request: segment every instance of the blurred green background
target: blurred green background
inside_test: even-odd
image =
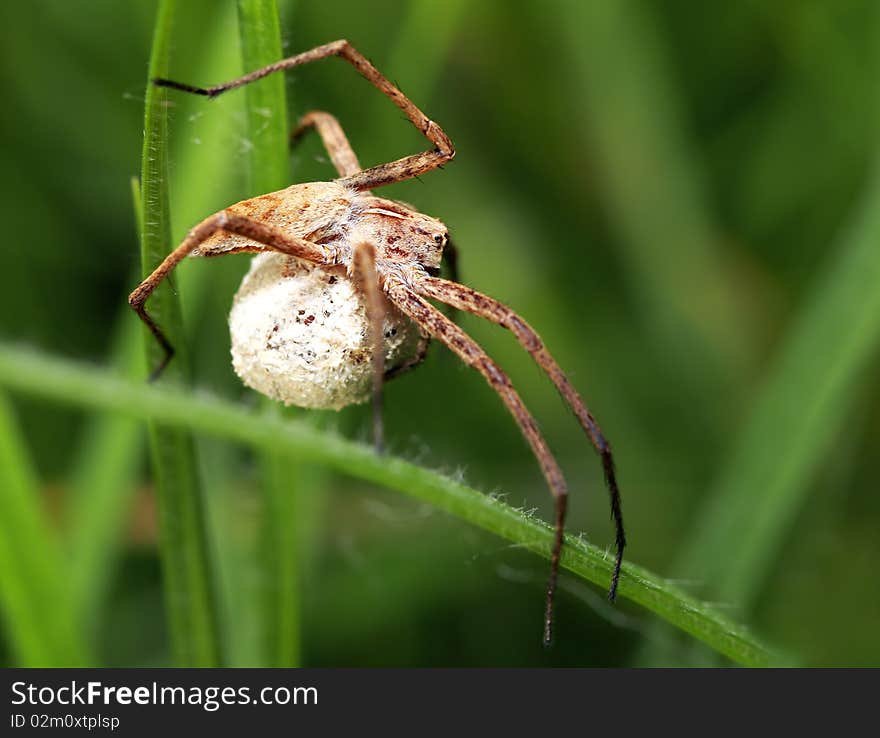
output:
[[[879,7],[868,0],[702,3],[691,0],[312,2],[280,2],[284,50],[292,53],[346,37],[451,134],[458,156],[445,170],[382,191],[446,221],[461,252],[462,281],[513,305],[535,326],[593,409],[616,451],[629,541],[627,558],[670,578],[806,665],[879,665],[880,386],[875,380],[880,339],[880,198],[875,180]],[[129,179],[139,173],[147,63],[156,3],[38,1],[0,5],[4,241],[0,317],[2,342],[103,365],[124,365],[123,335],[136,320],[125,302],[141,271]],[[312,468],[305,461],[290,468],[302,502],[301,648],[304,665],[607,665],[711,663],[707,651],[625,602],[608,607],[601,590],[563,574],[556,646],[543,651],[539,638],[546,562],[399,495]],[[132,422],[108,431],[101,418],[0,388],[20,431],[63,549],[82,535],[94,515],[117,521],[91,583],[83,586],[96,662],[117,666],[169,664],[145,430]],[[386,427],[392,453],[461,476],[467,483],[550,518],[551,506],[538,469],[503,406],[477,374],[435,344],[425,366],[387,386]],[[262,509],[258,463],[241,447],[199,439],[212,553],[219,567],[229,664],[261,664],[254,592],[266,585],[257,560]],[[203,216],[247,195],[244,95],[233,93],[215,102],[172,96],[170,204],[176,239]],[[552,388],[507,333],[467,316],[461,322],[511,374],[559,458],[573,490],[569,526],[602,547],[614,542],[598,460]],[[337,114],[365,166],[424,149],[424,142],[395,109],[347,66],[331,60],[286,76],[290,119],[313,107]],[[195,388],[255,405],[231,371],[225,318],[247,256],[182,266],[211,273],[197,298],[181,287]],[[182,2],[174,24],[171,68],[174,78],[201,85],[217,83],[241,72],[235,3]],[[119,480],[112,509],[73,514],[85,457],[102,428],[118,441],[97,471]],[[290,157],[291,182],[333,178],[316,137],[310,137]],[[312,416],[315,423],[367,440],[370,418],[363,407]],[[15,663],[9,631],[0,638],[2,663]]]

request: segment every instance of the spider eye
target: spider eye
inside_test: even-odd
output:
[[[443,243],[444,241],[444,236],[439,234],[434,236],[434,240],[438,245]]]

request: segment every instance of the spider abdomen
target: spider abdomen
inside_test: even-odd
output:
[[[370,333],[362,294],[343,272],[336,274],[291,257],[276,253],[256,255],[235,297],[229,319],[233,368],[244,383],[259,392],[288,405],[322,409],[339,409],[345,406],[366,401],[370,396],[372,380]],[[418,328],[388,303],[384,327],[386,367],[391,370],[416,354],[419,336]]]

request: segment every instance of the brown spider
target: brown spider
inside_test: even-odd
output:
[[[331,284],[340,278],[358,287],[358,296],[365,307],[367,327],[360,338],[370,349],[376,445],[381,448],[381,394],[384,380],[423,359],[430,338],[436,338],[483,375],[511,412],[537,459],[555,501],[555,533],[544,620],[544,643],[551,641],[554,604],[567,504],[567,487],[560,468],[509,378],[475,341],[425,298],[429,298],[481,317],[510,330],[555,385],[601,457],[616,530],[616,556],[608,597],[615,600],[625,542],[620,499],[610,446],[579,395],[533,329],[506,305],[461,284],[437,277],[448,236],[446,226],[402,203],[374,196],[369,190],[424,174],[451,160],[455,153],[449,137],[348,42],[340,39],[207,89],[162,79],[152,80],[157,85],[213,98],[273,73],[335,55],[352,64],[360,74],[388,97],[432,144],[434,149],[363,170],[336,119],[328,113],[315,111],[305,115],[293,135],[294,140],[310,127],[316,128],[340,176],[332,182],[298,184],[230,206],[202,221],[131,294],[128,301],[162,346],[166,355],[152,376],[159,375],[173,355],[173,347],[144,307],[152,291],[184,257],[193,254],[215,256],[236,253],[275,253],[292,271],[279,273],[278,279],[293,275],[299,267],[324,274]],[[422,338],[415,357],[386,372],[386,320],[405,316],[417,326]],[[283,390],[258,389],[285,401],[297,402]]]

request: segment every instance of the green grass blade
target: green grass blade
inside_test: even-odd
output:
[[[160,519],[160,539],[164,586],[175,662],[179,666],[219,666],[222,660],[217,604],[208,546],[203,505],[192,437],[179,429],[150,424],[150,435]],[[141,242],[144,273],[148,274],[172,248],[168,188],[167,113],[167,91],[148,83],[146,92],[145,135],[142,164],[143,226]],[[151,297],[148,308],[179,352],[162,381],[168,385],[182,380],[185,366],[184,336],[179,304],[169,279]],[[170,36],[175,2],[164,0],[160,3],[149,68],[149,77],[167,77]],[[161,349],[145,330],[148,366],[156,366],[162,359]]]
[[[126,518],[136,486],[136,478],[144,448],[144,429],[132,420],[116,416],[107,416],[96,420],[88,427],[72,473],[69,496],[66,502],[67,547],[70,553],[72,604],[73,617],[82,624],[83,632],[88,634],[94,624],[116,562],[125,527]],[[142,339],[136,330],[118,330],[117,345],[112,352],[113,366],[129,377],[143,377]]]
[[[17,665],[27,667],[66,667],[90,665],[74,620],[69,617],[69,580],[57,538],[50,526],[37,481],[11,408],[4,394],[0,393],[0,522],[0,605],[5,623],[6,639]]]
[[[140,180],[136,177],[132,177],[130,183],[132,198],[132,202],[135,215],[136,231],[139,235],[142,231],[144,226],[143,211],[143,198],[140,185]]]
[[[99,607],[119,554],[124,513],[138,482],[136,475],[145,446],[142,428],[121,417],[95,417],[87,429],[72,472],[71,491],[66,504],[66,518],[70,532],[68,543],[72,558],[72,577],[79,583],[74,588],[74,612],[83,609],[79,619],[88,624]],[[233,98],[213,102],[211,116],[199,116],[197,124],[183,118],[180,122],[185,129],[197,126],[198,146],[188,137],[180,136],[172,147],[176,166],[170,176],[171,189],[175,192],[176,221],[172,231],[175,242],[199,219],[218,206],[217,196],[231,191],[238,174],[224,156],[237,101]],[[236,73],[238,67],[228,59],[228,41],[216,30],[228,27],[234,20],[234,7],[215,14],[204,0],[188,3],[186,11],[203,19],[207,16],[212,32],[207,33],[194,73],[196,78],[225,79]],[[127,304],[121,304],[118,328],[113,341],[110,363],[133,376],[143,376],[142,336],[140,323]],[[209,284],[217,276],[216,264],[214,268],[181,270],[179,283],[186,300],[187,315],[197,324],[207,303]],[[143,230],[142,199],[139,181],[135,177],[132,181],[138,233]]]
[[[749,610],[773,566],[773,562],[811,490],[817,471],[834,463],[827,456],[832,442],[842,433],[861,375],[880,344],[880,173],[876,175],[849,229],[830,251],[833,259],[794,325],[758,397],[754,409],[698,523],[691,544],[681,553],[679,571],[708,582],[717,596]]]
[[[443,509],[454,516],[496,534],[548,558],[553,536],[551,527],[491,497],[433,472],[397,458],[376,456],[370,447],[315,430],[304,422],[268,417],[216,399],[171,387],[150,386],[70,362],[0,345],[0,385],[53,400],[101,411],[110,411],[230,439],[259,448],[270,448],[279,452],[297,454],[330,468],[400,492]],[[620,582],[619,595],[641,605],[739,664],[761,667],[779,661],[776,656],[743,628],[653,574],[633,564],[625,563]],[[604,588],[608,585],[614,561],[605,551],[576,537],[568,537],[561,565],[579,576]],[[540,606],[536,606],[536,628],[540,621]]]
[[[842,433],[863,372],[880,345],[880,179],[880,167],[875,167],[872,182],[850,225],[832,250],[832,262],[795,322],[756,401],[755,406],[708,500],[696,519],[693,534],[675,561],[676,574],[704,584],[711,598],[734,604],[740,612],[749,613],[774,567],[774,563],[810,493],[819,469],[835,463],[827,457],[832,444]],[[660,658],[656,648],[647,645],[640,662],[655,664]]]
[[[90,638],[112,572],[117,560],[125,519],[136,484],[135,478],[144,445],[143,430],[139,423],[116,415],[103,415],[93,419],[87,429],[72,472],[69,496],[65,502],[71,569],[72,616],[80,625],[81,632]],[[128,306],[121,312],[111,353],[112,366],[119,368],[125,376],[138,377],[143,373],[142,338]],[[142,197],[139,180],[132,177],[131,184],[137,232],[143,229]]]
[[[689,142],[683,121],[684,113],[658,29],[644,4],[627,0],[616,3],[568,1],[558,15],[572,60],[577,96],[572,100],[578,115],[588,122],[586,129],[595,159],[600,192],[620,244],[624,273],[654,335],[665,361],[676,361],[675,372],[690,389],[690,406],[696,412],[704,412],[718,405],[699,398],[713,398],[732,385],[731,380],[742,380],[755,365],[756,348],[746,311],[720,247],[722,241],[703,192],[696,156]]]
[[[249,169],[249,189],[254,195],[279,189],[289,185],[288,125],[284,74],[275,74],[245,87]],[[241,46],[243,71],[250,71],[283,58],[278,12],[276,0],[238,0],[239,35]]]
[[[299,465],[295,459],[267,451],[260,453],[265,507],[264,511],[262,592],[266,654],[268,665],[282,667],[298,666],[300,659],[299,633],[300,627],[297,497],[302,494]],[[284,75],[274,75],[245,87],[250,190],[254,195],[280,189],[289,185],[288,125]],[[237,5],[243,70],[250,71],[283,58],[277,3],[273,0],[239,0]],[[277,403],[265,398],[262,403],[267,413],[279,413]]]

